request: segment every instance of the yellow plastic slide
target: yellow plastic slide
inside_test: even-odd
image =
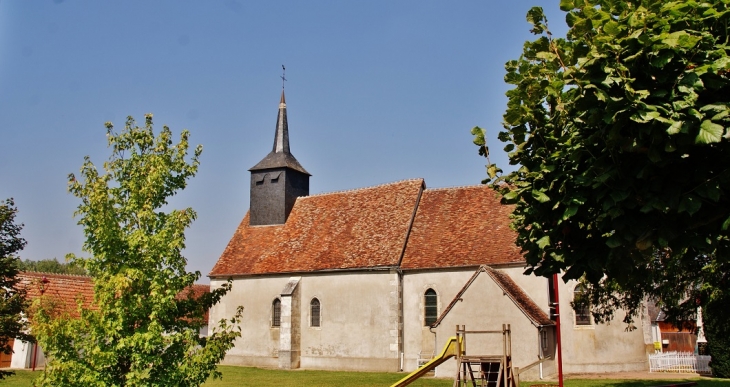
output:
[[[456,337],[452,336],[448,340],[441,353],[424,365],[392,385],[390,387],[401,387],[406,386],[436,368],[436,367],[452,357],[456,356],[459,349],[459,345]]]

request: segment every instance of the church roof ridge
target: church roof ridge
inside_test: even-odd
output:
[[[34,271],[31,270],[27,271],[20,271],[19,274],[34,277],[38,277],[42,276],[58,278],[86,279],[92,279],[91,275],[85,274],[81,274],[59,273],[48,272],[38,271]]]
[[[425,184],[425,180],[422,178],[412,178],[410,179],[404,179],[392,182],[380,184],[375,185],[366,187],[362,187],[350,189],[325,192],[314,194],[304,197],[299,197],[298,200],[303,200],[308,198],[347,193],[351,193],[381,188],[389,186],[402,184],[404,183],[417,182],[419,181]]]
[[[476,184],[474,185],[463,185],[455,186],[443,187],[429,188],[424,191],[430,192],[441,191],[455,191],[463,189],[472,188],[490,188],[489,186],[480,184]]]

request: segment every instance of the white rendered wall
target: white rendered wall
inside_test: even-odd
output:
[[[621,311],[617,312],[613,320],[607,324],[595,324],[592,320],[589,326],[579,326],[575,324],[575,313],[570,305],[573,298],[573,291],[578,282],[570,281],[566,284],[559,280],[561,323],[561,332],[563,347],[563,373],[590,373],[636,371],[648,370],[647,346],[644,341],[644,325],[641,320],[643,314],[635,318],[634,325],[636,329],[628,332],[627,325],[623,321],[625,313]]]
[[[399,285],[398,276],[395,271],[379,271],[375,272],[347,272],[323,274],[309,274],[303,277],[300,283],[301,305],[301,367],[308,369],[322,369],[376,371],[397,371],[399,367],[399,345],[398,324],[399,318],[398,289]],[[310,301],[316,297],[320,302],[320,327],[310,327]]]
[[[522,367],[537,360],[539,343],[537,330],[486,273],[482,273],[436,331],[436,338],[423,324],[423,294],[430,287],[438,293],[438,313],[442,312],[475,272],[471,269],[442,269],[429,272],[407,272],[403,275],[402,304],[402,331],[400,331],[399,278],[395,271],[304,273],[299,284],[300,300],[300,367],[311,369],[393,371],[400,369],[400,350],[404,351],[404,371],[415,370],[419,350],[440,352],[447,338],[454,335],[455,324],[464,324],[468,330],[500,329],[503,323],[512,325],[513,362],[516,367]],[[612,323],[583,327],[574,325],[575,314],[570,306],[575,282],[564,284],[560,281],[560,293],[562,318],[563,368],[565,373],[631,371],[647,369],[646,351],[641,321],[636,321],[637,330],[627,333],[620,313]],[[278,367],[279,328],[271,328],[271,304],[289,281],[290,275],[242,278],[235,280],[232,291],[210,311],[211,330],[221,318],[231,316],[239,305],[244,306],[242,336],[228,353],[223,363],[274,368]],[[525,276],[521,267],[503,269],[547,314],[548,310],[547,280],[541,277]],[[321,302],[321,327],[310,327],[310,302],[315,296]],[[468,350],[490,352],[492,343],[468,337]],[[452,360],[438,367],[437,376],[453,377],[456,363]],[[544,364],[544,376],[554,374],[557,368],[551,360]],[[521,380],[536,380],[538,367],[521,375]],[[213,279],[210,284],[214,289],[222,281]],[[549,345],[553,351],[552,339]]]
[[[455,335],[456,324],[465,325],[467,330],[501,330],[503,324],[510,324],[512,331],[512,353],[514,366],[518,367],[527,365],[538,359],[538,331],[523,314],[486,273],[481,273],[444,320],[436,329],[437,354],[450,337]],[[423,293],[430,287],[437,291],[439,298],[439,314],[444,310],[473,274],[475,270],[451,271],[442,270],[433,272],[407,273],[404,277],[404,312],[406,331],[405,335],[406,361],[406,371],[415,369],[415,356],[419,350],[419,344],[426,344],[419,332],[429,329],[423,326]],[[467,354],[484,355],[500,355],[502,351],[502,335],[467,335]],[[439,366],[436,371],[437,377],[453,377],[456,372],[456,361],[452,359]],[[536,368],[528,372],[536,373],[528,379],[533,379],[537,373]]]
[[[232,289],[219,303],[211,308],[209,326],[211,330],[215,329],[221,319],[232,317],[239,305],[243,307],[241,337],[237,339],[233,348],[229,351],[221,364],[240,365],[273,368],[278,368],[279,334],[279,327],[271,327],[272,303],[276,297],[280,297],[280,293],[289,280],[290,276],[284,275],[280,276],[254,277],[234,280]],[[211,278],[211,289],[218,288],[223,281]]]
[[[437,355],[446,341],[436,337],[424,324],[424,294],[431,287],[437,294],[437,308],[439,316],[473,274],[474,270],[444,270],[425,272],[405,272],[403,276],[403,310],[404,332],[404,371],[410,372],[416,369],[418,356],[420,351],[429,352],[435,351]]]
[[[394,271],[366,271],[360,272],[340,272],[317,274],[302,274],[297,289],[300,296],[300,367],[307,369],[397,371],[399,367],[399,331],[398,274]],[[290,275],[282,276],[251,277],[234,280],[232,291],[210,310],[210,325],[213,330],[220,318],[229,318],[240,304],[244,307],[242,322],[242,335],[227,354],[222,364],[230,364],[276,368],[279,364],[278,358],[280,328],[271,328],[271,304],[289,281]],[[316,297],[320,302],[320,327],[310,327],[310,301]],[[221,281],[211,280],[212,289],[219,286]]]

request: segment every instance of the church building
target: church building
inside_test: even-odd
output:
[[[272,151],[250,170],[250,207],[209,275],[213,289],[232,277],[234,287],[210,312],[211,325],[234,314],[237,308],[243,305],[242,334],[222,363],[270,368],[381,371],[411,371],[438,352],[459,324],[475,330],[495,330],[509,323],[512,331],[512,356],[514,366],[523,368],[546,359],[519,377],[524,380],[556,374],[555,324],[548,315],[551,302],[547,278],[522,275],[526,262],[514,242],[517,234],[509,228],[511,207],[502,205],[497,193],[485,185],[464,187],[428,189],[424,180],[419,178],[345,191],[309,195],[309,173],[290,152],[286,104],[282,91]],[[650,331],[640,322],[637,329],[627,333],[619,315],[613,324],[594,324],[585,308],[570,308],[574,295],[583,291],[577,282],[559,283],[562,327],[563,369],[566,373],[648,370],[647,347],[653,348]],[[469,341],[469,350],[486,354],[501,351],[502,338]],[[454,359],[437,367],[435,375],[449,377],[457,373]]]

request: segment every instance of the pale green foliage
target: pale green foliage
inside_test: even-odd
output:
[[[597,0],[560,0],[569,29],[565,38],[553,38],[541,8],[533,8],[526,16],[538,38],[525,43],[521,58],[507,62],[505,81],[512,86],[499,139],[505,142],[510,161],[520,169],[493,181],[507,203],[514,204],[513,226],[518,232],[517,244],[524,250],[530,272],[546,276],[563,271],[565,280],[585,277],[593,286],[594,317],[609,320],[617,308],[626,308],[634,314],[646,295],[660,299],[673,317],[688,317],[718,289],[728,289],[730,204],[730,110],[729,1]],[[483,154],[483,134],[476,130],[475,143]]]
[[[199,386],[210,374],[217,375],[215,367],[240,334],[240,329],[236,325],[240,312],[231,321],[223,321],[207,339],[198,336],[205,311],[230,289],[230,284],[201,296],[194,296],[189,287],[201,276],[199,272],[190,273],[185,270],[186,260],[181,253],[185,246],[184,231],[197,216],[192,209],[162,211],[169,197],[186,187],[187,180],[196,174],[202,149],[199,145],[188,160],[188,131],[183,131],[177,144],[173,144],[171,131],[166,127],[155,137],[152,124],[152,115],[148,114],[141,129],[130,116],[122,133],[114,133],[112,123],[106,123],[108,144],[113,152],[101,175],[87,156],[81,170],[82,180],[69,174],[69,191],[82,201],[76,212],[85,234],[84,250],[92,255],[89,259],[69,255],[71,262],[86,269],[94,279],[94,308],[84,309],[79,301],[79,317],[56,311],[41,299],[37,301],[33,329],[51,361],[37,384],[43,386]]]

